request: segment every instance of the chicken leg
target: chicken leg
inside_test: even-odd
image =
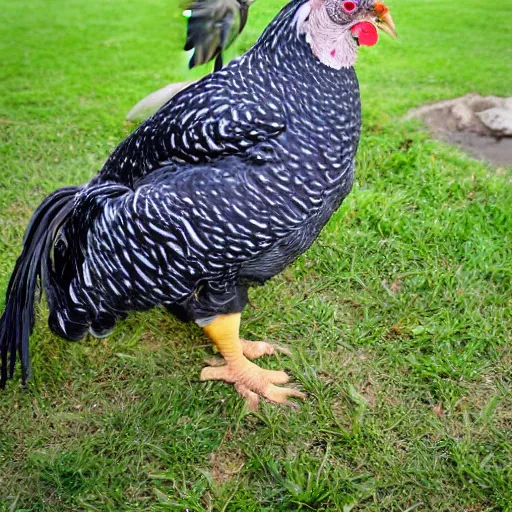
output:
[[[234,384],[237,392],[245,398],[249,409],[257,410],[260,395],[272,402],[294,405],[288,399],[292,397],[304,399],[307,395],[295,389],[275,386],[288,382],[289,378],[285,372],[262,369],[248,360],[244,353],[244,346],[247,342],[242,343],[239,337],[240,318],[241,314],[218,315],[213,322],[204,327],[204,331],[213,342],[225,360],[225,366],[210,366],[203,369],[200,377],[201,381],[212,380],[221,380]],[[256,353],[267,350],[270,344],[260,345],[252,355],[257,358]]]

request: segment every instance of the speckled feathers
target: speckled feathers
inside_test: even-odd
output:
[[[188,318],[199,320],[243,308],[247,285],[261,283],[281,271],[309,247],[351,187],[360,127],[360,111],[358,83],[353,69],[333,70],[319,62],[294,24],[294,17],[302,2],[293,2],[280,13],[250,51],[224,68],[183,91],[143,124],[116,149],[90,186],[95,187],[112,182],[127,185],[129,192],[117,198],[106,200],[100,214],[92,222],[88,232],[81,271],[71,281],[72,306],[86,309],[95,317],[94,305],[101,304],[103,312],[112,313],[161,305],[182,307]]]

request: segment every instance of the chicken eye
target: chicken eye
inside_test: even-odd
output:
[[[349,0],[345,1],[344,1],[342,5],[343,9],[347,14],[351,14],[356,10],[358,5],[357,2]]]

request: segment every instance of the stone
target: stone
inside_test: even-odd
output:
[[[476,114],[484,125],[492,131],[495,136],[512,136],[512,109],[495,107]]]
[[[462,102],[454,102],[451,107],[451,114],[455,122],[455,126],[458,131],[475,131],[475,115],[473,111],[466,103]]]

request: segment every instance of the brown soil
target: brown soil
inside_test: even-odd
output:
[[[477,158],[495,164],[505,166],[512,166],[512,138],[498,138],[467,132],[441,132],[436,135],[441,139],[459,146],[463,149]]]
[[[495,164],[505,166],[512,166],[512,98],[501,98],[493,96],[483,97],[476,94],[470,94],[463,97],[421,107],[408,112],[407,119],[413,118],[422,120],[427,126],[433,135],[439,139],[455,144],[479,159]]]

